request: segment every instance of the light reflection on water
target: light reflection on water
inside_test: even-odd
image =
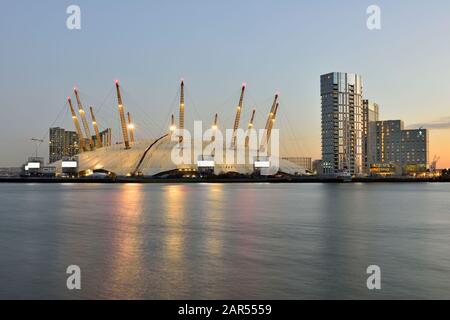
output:
[[[139,275],[142,269],[142,256],[140,253],[143,248],[143,235],[140,229],[140,220],[145,208],[143,200],[143,185],[139,184],[121,185],[116,199],[119,204],[114,214],[114,219],[116,227],[112,236],[111,247],[111,267],[106,275],[106,284],[113,284],[111,287],[108,285],[105,289],[110,291],[111,296],[121,296],[125,298],[131,298],[140,294],[140,285],[128,287],[128,283],[139,283]]]
[[[184,236],[183,227],[185,223],[185,196],[184,185],[171,185],[164,187],[165,191],[164,194],[165,206],[164,210],[165,216],[165,223],[167,227],[167,232],[164,243],[165,251],[165,257],[169,262],[178,266],[181,260],[184,249]]]
[[[450,184],[150,184],[92,185],[14,184],[0,184],[0,298],[140,298],[213,298],[274,298],[450,298],[450,257],[448,253],[450,242]],[[370,293],[366,288],[366,266],[377,263],[382,269],[382,291]],[[71,264],[78,264],[82,270],[82,290],[77,292],[67,291],[65,268]]]

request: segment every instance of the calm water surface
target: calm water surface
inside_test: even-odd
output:
[[[450,184],[146,184],[83,185],[31,184],[0,184],[0,298],[55,298],[59,299],[98,298],[102,299],[137,298],[175,299],[179,298],[216,299],[382,298],[450,298]],[[382,273],[382,289],[377,292],[366,290],[366,267],[373,264],[380,265]],[[73,264],[79,265],[82,271],[82,289],[77,292],[66,290],[66,267]]]

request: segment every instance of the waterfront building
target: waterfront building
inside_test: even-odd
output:
[[[312,158],[308,157],[282,157],[282,159],[289,161],[309,171],[313,171],[312,164]]]
[[[360,175],[365,173],[364,138],[364,111],[362,95],[363,91],[362,77],[356,74],[336,72],[321,75],[321,99],[322,121],[322,152],[323,168],[324,174],[330,174],[347,173],[355,175]]]
[[[15,177],[20,176],[20,175],[22,172],[23,171],[21,167],[7,167],[5,168],[0,168],[0,177]]]
[[[401,150],[402,130],[404,129],[404,125],[403,121],[399,120],[388,120],[384,121],[376,121],[376,130],[375,135],[376,146],[375,163],[382,163],[401,164]]]
[[[45,162],[43,157],[29,157],[27,163],[23,165],[23,173],[30,176],[36,176],[41,175],[42,171],[43,167],[44,169]]]
[[[376,163],[376,122],[379,121],[379,105],[372,101],[365,99],[363,101],[363,144],[364,150],[363,150],[365,166],[367,174],[369,172],[370,164]]]
[[[429,155],[429,137],[428,130],[420,128],[421,129],[402,130],[401,153],[401,162],[404,175],[405,174],[413,174],[426,171],[428,169]]]
[[[79,153],[79,139],[77,133],[72,131],[66,131],[64,128],[55,127],[50,129],[49,138],[49,162],[52,163],[56,161],[60,160],[64,157],[72,157]]]
[[[387,163],[371,163],[370,166],[370,173],[371,175],[382,176],[391,176],[398,175],[398,168],[396,165]]]
[[[314,174],[318,175],[322,175],[323,173],[323,163],[322,159],[317,159],[312,162],[312,170]]]
[[[413,174],[426,171],[428,167],[428,130],[423,128],[410,130],[405,130],[403,121],[399,120],[388,120],[386,121],[377,121],[375,135],[376,146],[375,151],[375,161],[371,167],[371,173],[376,174],[379,168],[388,164],[396,167],[395,174]]]
[[[101,142],[101,146],[109,146],[110,144],[110,140],[111,130],[112,129],[108,128],[101,131],[99,133],[100,140]],[[92,137],[93,144],[94,146],[98,146],[99,145],[97,142],[97,137],[98,136],[94,135]],[[89,141],[86,142],[89,144]]]

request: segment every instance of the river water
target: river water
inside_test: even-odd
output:
[[[6,184],[0,185],[0,298],[77,299],[309,299],[450,298],[450,184],[402,183],[341,184]],[[68,290],[66,286],[66,267],[77,264],[81,270],[81,290]],[[368,265],[378,265],[381,270],[381,290],[367,290]]]

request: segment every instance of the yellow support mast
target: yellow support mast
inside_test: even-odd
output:
[[[122,132],[125,148],[126,149],[130,149],[130,146],[128,133],[126,121],[125,116],[124,107],[122,101],[118,79],[115,83],[116,87],[116,90],[118,102],[118,106],[121,124]]]
[[[213,130],[212,141],[216,140],[215,139],[215,134],[218,128],[218,115],[216,112],[214,119],[213,124],[211,128]]]
[[[180,91],[180,95],[179,114],[179,129],[182,130],[184,129],[184,114],[185,110],[184,93],[184,80],[181,80]],[[181,131],[179,140],[180,144],[183,140],[183,134],[181,130],[180,133]]]
[[[273,115],[274,115],[277,104],[278,99],[279,95],[276,92],[272,106],[267,119],[264,133],[263,138],[261,142],[260,148],[263,152],[265,150],[266,142],[267,140],[268,142],[268,133],[270,125],[272,121]]]
[[[108,133],[107,137],[108,141],[108,146],[111,146],[112,144],[112,129],[110,128],[108,128]]]
[[[211,128],[212,130],[212,136],[211,141],[214,142],[216,138],[216,135],[218,127],[218,114],[216,113],[214,117],[214,120]],[[214,158],[215,154],[215,147],[212,152],[212,155]]]
[[[273,128],[273,126],[275,122],[278,109],[279,105],[279,103],[277,102],[272,118],[270,122],[269,127],[267,133],[267,137],[266,144],[267,146],[269,142],[271,137],[271,132]]]
[[[253,127],[253,125],[256,109],[254,109],[253,108],[252,113],[250,120],[248,124],[248,129],[245,141],[245,147],[248,148],[249,144],[249,135],[250,131]]]
[[[171,116],[171,123],[169,129],[172,134],[176,129],[175,118],[173,114]]]
[[[93,127],[95,132],[96,138],[96,147],[99,148],[103,147],[103,145],[102,141],[98,127],[98,125],[93,111],[93,107],[91,105],[90,107],[90,111],[92,122]]]
[[[86,147],[85,146],[85,141],[79,122],[71,101],[70,97],[67,98],[68,101],[70,110],[74,124],[79,140],[80,153],[84,151],[85,151]]]
[[[129,126],[127,126],[129,130],[130,140],[131,143],[134,143],[135,139],[134,138],[134,134],[135,126],[132,122],[130,113],[128,112],[127,111],[128,125]]]
[[[236,111],[235,119],[233,128],[232,139],[232,143],[231,147],[236,147],[236,130],[238,129],[240,120],[241,111],[242,111],[244,95],[245,91],[246,85],[244,82],[242,85],[240,97],[238,105]]]
[[[82,105],[81,101],[79,97],[78,90],[77,88],[74,88],[74,91],[77,102],[79,112],[87,138],[89,140],[89,144],[90,150],[93,150],[94,148],[94,144],[90,130],[86,117],[86,115]]]

